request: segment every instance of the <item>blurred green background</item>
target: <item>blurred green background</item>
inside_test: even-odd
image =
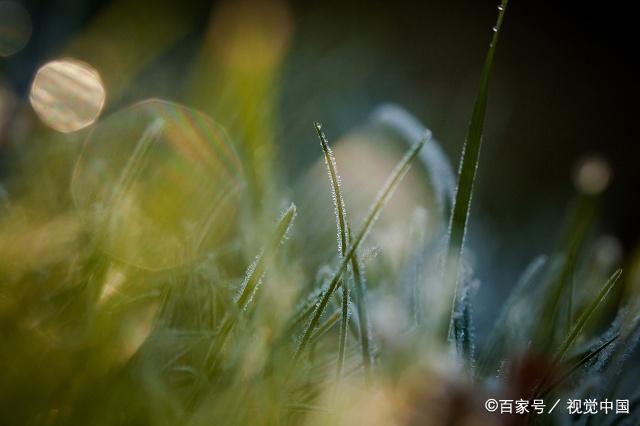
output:
[[[32,35],[22,51],[0,60],[0,86],[5,94],[4,122],[36,120],[27,103],[29,87],[37,68],[53,58],[71,56],[89,62],[102,74],[108,92],[105,115],[141,99],[159,97],[189,104],[206,112],[230,130],[232,137],[254,141],[266,134],[275,141],[276,152],[264,154],[278,158],[277,175],[291,187],[320,156],[311,124],[321,120],[329,137],[335,140],[365,123],[373,108],[386,101],[404,106],[430,128],[456,167],[496,9],[494,0],[361,2],[356,1],[290,2],[260,1],[94,1],[54,0],[20,2],[32,17]],[[585,154],[600,154],[612,164],[615,179],[606,197],[601,224],[602,231],[617,236],[628,253],[636,248],[640,227],[635,212],[639,205],[637,190],[640,174],[635,129],[638,90],[635,51],[637,40],[631,2],[617,2],[615,7],[585,2],[541,2],[513,0],[511,4],[494,69],[485,138],[471,218],[470,245],[478,250],[478,276],[499,290],[509,288],[530,257],[549,249],[562,225],[561,218],[573,191],[571,176],[576,161]],[[11,183],[13,157],[16,126],[4,126],[0,135],[0,179]],[[257,42],[251,56],[234,55],[233,45]],[[234,123],[255,120],[254,135],[244,133]],[[264,170],[248,168],[259,177]],[[478,303],[489,310],[491,304]]]

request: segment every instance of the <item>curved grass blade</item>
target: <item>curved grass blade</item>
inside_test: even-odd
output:
[[[347,250],[347,244],[351,244],[351,231],[348,223],[345,203],[342,195],[341,180],[337,170],[336,160],[319,123],[314,123],[320,140],[331,184],[337,224],[339,235],[339,253],[342,259]],[[357,296],[356,302],[358,315],[359,335],[361,342],[365,379],[369,381],[371,364],[369,323],[366,302],[366,291],[361,273],[357,252],[353,253],[351,264]],[[342,318],[339,341],[339,351],[337,373],[339,377],[343,368],[346,348],[346,333],[349,322],[349,289],[346,280],[342,280],[343,293],[342,298]]]
[[[340,176],[337,171],[337,166],[335,157],[321,128],[321,123],[314,123],[321,146],[331,185],[331,189],[338,232],[338,250],[340,259],[342,259],[347,250],[348,232],[346,225],[346,210],[342,193]],[[349,319],[349,291],[348,280],[346,277],[341,280],[342,294],[342,313],[339,336],[338,356],[337,367],[337,378],[341,376],[344,363],[347,335],[347,330]]]
[[[267,263],[275,254],[279,246],[285,239],[295,217],[296,211],[295,205],[291,204],[289,208],[285,211],[276,228],[273,239],[256,259],[248,268],[239,293],[235,301],[235,307],[240,312],[246,310],[254,296],[264,276]],[[212,340],[205,360],[205,364],[210,372],[215,365],[217,354],[222,348],[236,321],[236,316],[232,314],[227,314],[220,327],[216,338]]]
[[[406,142],[411,145],[421,140],[427,133],[431,141],[420,153],[419,157],[425,168],[434,193],[440,215],[445,222],[449,216],[455,190],[455,177],[452,166],[446,154],[438,142],[431,137],[431,131],[425,127],[409,112],[397,105],[390,103],[379,106],[372,114],[372,119],[375,123],[379,123],[397,134]]]
[[[452,307],[448,333],[448,338],[453,340],[453,322],[457,297],[458,275],[467,225],[473,189],[479,158],[484,126],[489,84],[495,52],[508,2],[508,0],[502,0],[494,32],[484,64],[479,87],[460,162],[458,178],[452,213],[449,226],[449,238],[444,267],[445,285],[453,287]]]
[[[424,144],[428,141],[425,139],[413,146],[404,156],[385,183],[375,200],[366,217],[361,229],[354,239],[347,252],[343,258],[328,287],[316,309],[310,322],[304,332],[299,345],[294,356],[294,361],[298,359],[305,349],[314,330],[318,325],[320,318],[326,307],[331,296],[337,287],[343,274],[358,248],[367,235],[373,224],[376,220],[381,210],[409,169],[411,164]]]

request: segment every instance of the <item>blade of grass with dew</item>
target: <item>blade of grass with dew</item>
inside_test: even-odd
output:
[[[462,354],[464,359],[468,360],[470,368],[473,370],[474,364],[474,329],[472,323],[472,319],[471,302],[473,283],[466,282],[462,290],[459,305],[460,312],[458,313],[459,320],[455,322],[456,343],[458,346],[458,353]]]
[[[347,250],[347,244],[351,243],[350,230],[348,223],[345,203],[342,195],[341,180],[337,168],[337,162],[319,123],[314,124],[320,141],[330,181],[338,232],[338,247],[340,258],[343,258]],[[349,320],[349,295],[348,276],[342,282],[342,316],[339,337],[339,347],[337,369],[337,377],[340,377],[344,364],[347,334],[347,328]],[[368,352],[368,333],[363,333],[368,327],[368,318],[363,293],[358,299],[358,316],[361,328],[360,337],[363,350],[363,361],[365,365],[365,376],[369,375],[370,364],[366,360],[371,356]],[[358,292],[364,293],[359,272],[357,253],[354,251],[351,261],[351,271],[358,270],[358,280],[354,281],[359,289]]]
[[[536,281],[547,262],[547,257],[543,255],[537,257],[529,264],[520,277],[507,299],[503,304],[496,320],[487,338],[478,363],[478,374],[483,375],[488,373],[489,364],[495,359],[504,338],[505,326],[512,309],[516,304]]]
[[[272,240],[252,264],[248,268],[239,293],[235,301],[235,305],[238,311],[242,312],[248,307],[264,276],[267,262],[272,258],[280,245],[285,239],[295,217],[296,211],[296,205],[292,204],[285,212],[278,223]],[[217,355],[223,346],[236,321],[235,315],[227,315],[220,326],[217,337],[213,339],[210,346],[205,359],[205,364],[210,372],[213,369]]]
[[[322,297],[322,293],[326,290],[322,287],[317,289],[317,291],[312,292],[304,302],[297,308],[295,313],[289,321],[289,324],[286,329],[289,332],[294,332],[297,327],[310,317]]]
[[[573,275],[578,262],[579,254],[585,240],[595,212],[595,200],[594,196],[581,195],[569,215],[568,229],[561,245],[565,258],[558,274],[551,284],[548,295],[544,304],[540,321],[533,335],[533,342],[538,350],[548,350],[554,346],[556,342],[557,327],[554,326],[557,320],[564,292],[572,290]],[[572,307],[567,305],[568,316],[572,316]]]
[[[371,331],[366,302],[366,284],[364,270],[364,264],[360,264],[360,260],[354,252],[352,267],[354,281],[356,304],[360,328],[359,333],[361,345],[361,350],[363,361],[363,368],[366,384],[370,384],[372,380],[372,371],[373,355],[371,349]],[[350,231],[348,236],[351,236]]]
[[[338,309],[331,314],[324,323],[319,326],[316,330],[311,337],[309,344],[313,344],[315,343],[330,330],[332,329],[341,317],[342,310]]]
[[[367,235],[373,224],[376,220],[382,207],[384,206],[402,179],[406,174],[420,150],[427,141],[426,139],[414,145],[409,151],[408,151],[387,180],[376,198],[365,219],[361,229],[354,239],[338,268],[333,276],[326,293],[325,292],[301,338],[300,343],[294,355],[294,362],[298,359],[305,349],[314,330],[318,324],[321,316],[325,309],[332,294],[337,287],[343,274],[356,251]]]
[[[419,155],[420,160],[425,168],[436,199],[439,214],[445,223],[449,216],[455,189],[455,176],[448,157],[438,142],[430,136],[430,143],[426,145]],[[422,139],[426,133],[431,135],[431,131],[424,126],[412,115],[400,106],[391,103],[378,106],[371,116],[373,122],[378,123],[396,133],[406,142],[411,145]]]
[[[561,362],[568,350],[577,337],[592,314],[606,297],[611,289],[616,283],[622,274],[622,270],[618,269],[609,279],[602,288],[598,294],[580,316],[569,334],[554,356],[554,363]]]
[[[571,331],[567,336],[562,344],[553,357],[551,363],[552,367],[557,366],[564,358],[566,354],[582,330],[586,323],[597,308],[606,297],[611,289],[616,283],[622,274],[622,270],[620,269],[614,272],[602,288],[598,294],[579,317]],[[541,389],[545,388],[549,379],[549,373],[547,373],[536,387],[534,394],[538,395]],[[554,370],[551,367],[549,371]]]
[[[595,349],[582,357],[564,374],[542,391],[540,395],[543,399],[545,397],[560,385],[566,380],[580,368],[588,363],[592,359],[604,350],[615,341],[619,338],[619,334],[615,334],[615,335],[600,345]]]
[[[502,0],[499,8],[499,12],[493,35],[483,68],[479,88],[476,97],[471,120],[468,129],[460,163],[457,185],[449,227],[449,238],[443,270],[445,279],[445,285],[453,287],[453,292],[451,314],[446,338],[456,338],[452,335],[455,309],[457,301],[457,292],[459,265],[463,252],[463,247],[466,231],[473,189],[479,158],[484,126],[489,84],[495,52],[508,2],[508,0]]]

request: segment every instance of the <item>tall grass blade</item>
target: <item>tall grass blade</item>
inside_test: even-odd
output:
[[[365,219],[361,229],[357,234],[333,276],[326,293],[325,292],[301,338],[300,343],[294,356],[294,360],[298,359],[305,349],[314,330],[317,326],[331,296],[337,287],[343,274],[358,248],[367,235],[379,215],[380,211],[393,193],[402,179],[406,174],[417,155],[426,142],[426,139],[414,145],[409,151],[408,151],[389,177],[373,203]]]
[[[483,68],[479,88],[476,97],[471,120],[468,129],[460,163],[456,190],[449,228],[449,238],[444,265],[445,285],[453,287],[453,293],[451,315],[449,326],[448,337],[453,339],[453,318],[456,304],[458,300],[457,296],[458,276],[463,250],[474,182],[478,165],[483,133],[489,85],[494,56],[508,2],[508,0],[502,0],[493,35]]]
[[[343,257],[347,250],[347,245],[352,243],[351,231],[348,222],[345,203],[342,195],[341,180],[337,170],[337,164],[333,153],[322,130],[320,123],[315,123],[316,128],[323,152],[332,188],[332,196],[334,203],[337,225],[339,234],[338,239],[339,254]],[[361,345],[365,377],[369,382],[371,362],[369,323],[366,302],[366,290],[357,252],[354,252],[351,263],[357,296],[356,300],[357,306],[359,331],[358,335],[361,340]],[[343,292],[342,299],[342,320],[340,332],[338,365],[337,372],[339,377],[343,367],[346,348],[346,333],[349,322],[349,289],[345,279],[342,283]]]
[[[331,191],[336,219],[339,257],[342,259],[347,250],[347,243],[349,239],[347,226],[346,209],[342,193],[341,182],[340,177],[337,171],[337,165],[335,157],[321,128],[321,124],[316,122],[315,127],[321,145],[331,185]],[[337,378],[341,376],[344,363],[347,337],[347,331],[349,319],[349,292],[348,279],[344,277],[341,284],[342,290],[342,312],[339,336],[338,358],[337,365]]]

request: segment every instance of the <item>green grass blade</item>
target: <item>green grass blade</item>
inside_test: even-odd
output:
[[[338,233],[338,250],[340,259],[342,259],[347,250],[347,243],[349,239],[346,223],[346,209],[342,193],[340,177],[337,171],[337,164],[334,155],[322,130],[320,123],[315,123],[315,128],[320,141],[331,185],[332,199],[333,199]],[[343,369],[346,348],[348,321],[349,323],[349,291],[348,280],[343,277],[341,286],[342,288],[342,313],[339,336],[338,356],[337,367],[337,377],[340,377]]]
[[[534,333],[534,340],[535,346],[539,351],[549,350],[557,343],[557,329],[555,325],[559,317],[563,294],[573,292],[572,285],[573,277],[578,261],[580,252],[585,240],[596,210],[596,199],[592,196],[582,196],[578,198],[569,215],[567,230],[561,244],[561,250],[565,257],[558,275],[552,281],[548,296],[544,304],[540,321]],[[567,299],[567,319],[572,313],[571,302]],[[567,324],[570,333],[571,322]]]
[[[321,144],[332,188],[332,193],[336,215],[337,226],[339,233],[339,252],[342,257],[347,250],[347,243],[351,245],[351,231],[348,224],[345,202],[342,194],[341,181],[338,173],[336,159],[318,122],[315,125]],[[351,262],[357,297],[358,324],[360,329],[358,334],[361,342],[365,379],[370,380],[371,357],[370,348],[370,337],[368,315],[366,304],[366,290],[360,268],[357,252],[354,252]],[[343,369],[346,347],[346,333],[349,322],[349,289],[345,279],[342,283],[343,294],[342,299],[342,320],[340,333],[338,367],[338,377]]]
[[[449,238],[444,267],[445,285],[453,287],[453,295],[451,315],[448,334],[449,338],[453,338],[453,323],[455,308],[457,301],[457,292],[459,264],[461,258],[466,231],[473,189],[482,141],[489,85],[494,56],[508,2],[508,0],[502,0],[494,32],[484,64],[479,87],[474,106],[471,120],[468,129],[460,163],[454,204],[449,226]]]
[[[547,371],[552,372],[557,365],[561,362],[572,345],[593,313],[606,297],[611,289],[616,283],[622,274],[622,270],[618,269],[608,280],[597,295],[591,302],[580,316],[571,331],[567,336],[562,344],[553,357],[551,363],[551,368]],[[542,390],[547,388],[547,384],[550,378],[550,373],[547,373],[540,381],[534,390],[533,394],[537,396]]]
[[[580,368],[588,363],[592,359],[614,342],[619,338],[619,334],[615,334],[615,335],[597,347],[597,348],[585,355],[579,360],[564,374],[546,388],[540,393],[540,397],[544,397],[554,390]]]
[[[326,307],[331,296],[337,287],[343,274],[358,248],[367,235],[378,216],[381,209],[386,203],[402,179],[406,174],[415,158],[426,141],[426,139],[415,145],[408,151],[387,180],[376,198],[365,219],[361,229],[356,236],[333,276],[328,287],[316,309],[311,320],[303,334],[293,360],[298,360],[305,349],[314,330],[318,325],[320,318]]]
[[[309,344],[312,345],[316,342],[329,331],[332,329],[341,317],[341,309],[338,309],[330,315],[324,323],[319,326],[313,334],[310,340]]]
[[[609,279],[602,288],[598,294],[580,316],[569,334],[561,345],[553,359],[553,363],[556,364],[562,360],[571,346],[582,330],[584,326],[593,313],[606,297],[611,289],[616,283],[622,274],[622,270],[618,269]]]
[[[364,264],[361,265],[356,253],[353,254],[352,267],[354,282],[356,305],[360,329],[359,334],[361,345],[361,350],[363,361],[363,367],[366,384],[370,384],[372,380],[372,370],[373,357],[371,345],[371,332],[366,297],[366,284],[364,272]]]
[[[341,258],[346,253],[348,240],[346,221],[346,210],[344,200],[342,195],[341,180],[337,170],[337,164],[333,152],[329,146],[325,134],[323,133],[321,124],[316,122],[314,124],[321,146],[331,185],[332,196],[334,204],[335,213],[338,232],[338,250]]]
[[[277,225],[273,238],[256,259],[248,268],[240,290],[239,294],[235,300],[235,306],[239,312],[246,310],[254,296],[264,276],[267,263],[275,254],[279,246],[285,239],[295,217],[296,211],[295,205],[291,204],[289,208],[284,213]],[[210,372],[213,367],[218,353],[223,346],[236,321],[236,316],[232,314],[228,314],[224,319],[220,327],[216,338],[212,341],[206,356],[205,362]]]

